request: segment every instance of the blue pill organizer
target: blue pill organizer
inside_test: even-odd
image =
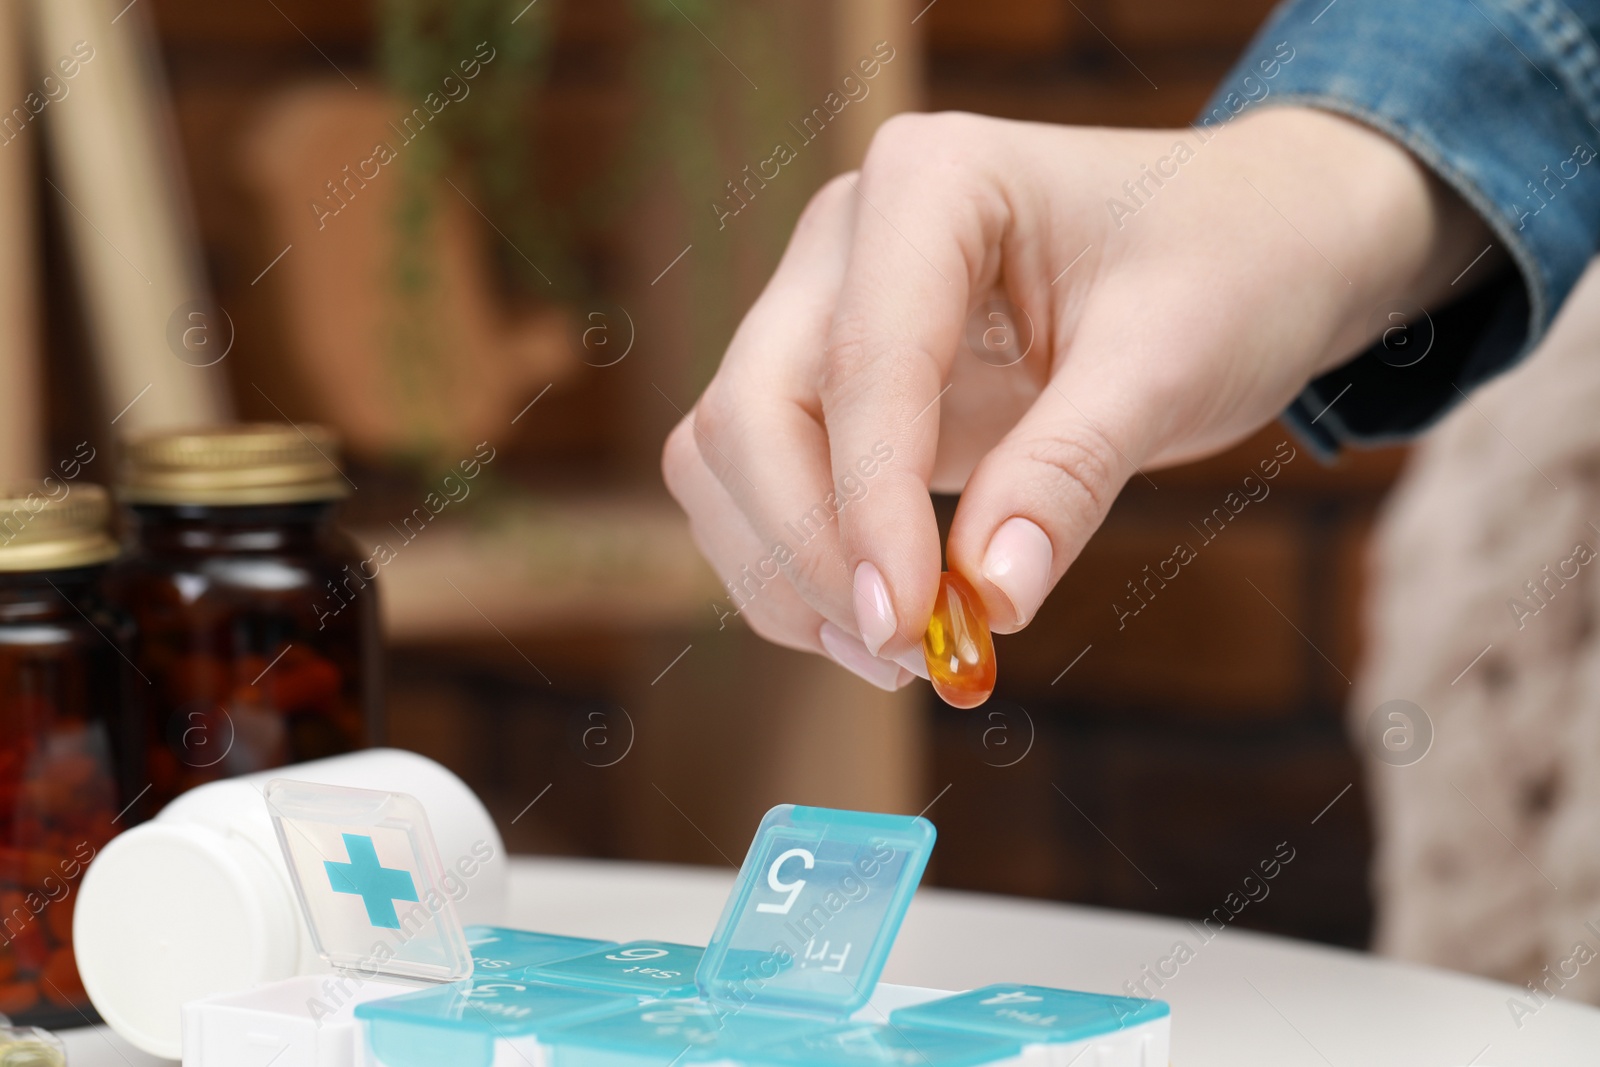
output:
[[[1038,1067],[1167,1067],[1171,1013],[1164,1002],[1019,985],[996,985],[957,994],[878,982],[937,836],[931,822],[913,817],[780,805],[764,816],[713,934],[704,947],[661,941],[613,942],[483,926],[460,929],[452,909],[431,906],[428,872],[440,869],[421,809],[339,789],[317,804],[315,786],[288,782],[277,791],[273,817],[316,944],[343,949],[325,953],[341,977],[309,976],[184,1006],[186,1067],[231,1067],[268,1046],[280,1048],[274,1067],[668,1067],[702,1063],[764,1067],[974,1067],[981,1064]],[[304,1011],[290,1010],[304,992],[347,980],[356,988],[308,1027]],[[393,943],[392,953],[356,949]]]

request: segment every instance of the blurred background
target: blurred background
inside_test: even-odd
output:
[[[515,851],[736,864],[762,810],[781,800],[925,813],[940,827],[932,883],[1200,918],[1285,840],[1297,851],[1292,871],[1236,923],[1343,945],[1365,946],[1372,931],[1367,793],[1342,717],[1358,659],[1363,550],[1378,504],[1402,465],[1399,450],[1361,454],[1325,468],[1301,448],[1250,509],[1134,617],[1118,621],[1136,583],[1289,438],[1276,426],[1209,462],[1132,481],[1102,531],[1026,633],[999,639],[1000,688],[974,713],[944,707],[922,683],[890,697],[823,662],[769,647],[719,610],[725,593],[695,552],[657,473],[661,440],[697,398],[812,191],[859,161],[877,123],[900,109],[960,109],[1040,122],[1169,127],[1189,121],[1270,7],[1264,0],[836,0],[803,4],[720,0],[239,0],[70,0],[94,24],[61,38],[94,46],[86,71],[140,68],[158,74],[144,106],[88,88],[41,108],[48,132],[8,124],[0,180],[34,210],[11,214],[12,331],[37,331],[45,369],[0,399],[14,433],[6,474],[29,474],[38,454],[70,455],[81,440],[114,458],[120,431],[225,418],[320,421],[340,435],[352,486],[343,521],[364,545],[406,537],[400,557],[382,570],[389,742],[442,760],[482,794]],[[412,537],[399,532],[451,467],[490,454],[484,475]],[[105,308],[166,293],[153,333],[169,342],[134,351]],[[15,64],[8,93],[21,100],[35,78]],[[125,229],[165,219],[164,244]]]

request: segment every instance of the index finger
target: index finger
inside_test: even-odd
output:
[[[971,165],[958,126],[968,117],[906,115],[888,121],[874,139],[855,191],[858,198],[857,226],[824,361],[820,393],[835,480],[875,467],[869,491],[839,514],[841,543],[851,577],[858,628],[869,651],[892,657],[916,648],[937,592],[941,548],[929,490],[938,440],[940,397],[962,332],[970,293],[986,289],[995,270],[989,250],[996,247],[1008,214],[1004,201]]]

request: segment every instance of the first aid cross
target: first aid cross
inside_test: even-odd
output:
[[[400,930],[401,925],[394,905],[395,901],[417,902],[419,898],[411,874],[404,870],[383,867],[378,859],[372,837],[347,833],[342,835],[350,861],[346,864],[325,859],[324,864],[333,892],[362,896],[370,923],[375,927]]]

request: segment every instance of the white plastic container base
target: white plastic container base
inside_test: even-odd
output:
[[[1025,1067],[1170,1067],[1170,1015],[1126,1029],[1080,1041],[1049,1044],[1038,1044],[1025,1047],[1022,1059]]]
[[[883,983],[876,987],[868,1004],[853,1016],[857,1021],[881,1022],[895,1009],[936,999],[949,994],[940,990]],[[494,1042],[492,1067],[547,1067],[551,1064],[550,1048],[533,1037],[498,1038]],[[330,1067],[396,1067],[373,1053],[369,1024],[363,1024],[355,1060],[351,1063],[342,1060],[330,1062]],[[1014,1057],[1008,1060],[996,1061],[992,1067],[1054,1067],[1051,1062],[1041,1059],[1033,1061]],[[1105,1060],[1105,1067],[1146,1067],[1137,1060]],[[222,1060],[190,1064],[186,1059],[184,1067],[222,1067]],[[1090,1058],[1079,1067],[1102,1067],[1099,1063]],[[450,1067],[491,1067],[487,1064],[474,1063]],[[286,1064],[281,1062],[273,1067],[303,1067],[300,1063]],[[734,1061],[723,1060],[710,1062],[729,1064]],[[662,1007],[669,1006],[673,1001],[662,1001]],[[703,1067],[702,1061],[696,1060],[696,1067]],[[1164,1058],[1159,1067],[1167,1067]],[[310,1067],[309,1060],[303,1066]]]
[[[269,1063],[276,1067],[352,1067],[358,1060],[359,1030],[353,1012],[357,1004],[410,991],[414,986],[373,980],[361,981],[338,975],[299,976],[242,992],[209,997],[185,1004],[182,1010],[183,1067],[248,1067]]]
[[[184,1067],[241,1067],[270,1063],[274,1067],[393,1067],[373,1051],[369,1026],[353,1018],[356,1005],[412,991],[419,985],[358,980],[336,976],[300,976],[245,992],[209,997],[183,1006]],[[1168,1067],[1170,1047],[1170,1016],[1163,1017],[1080,1041],[1028,1044],[1018,1056],[990,1062],[992,1067]],[[883,1023],[894,1010],[949,996],[944,990],[886,984],[878,985],[868,1004],[852,1016],[857,1023]],[[550,1067],[552,1049],[534,1037],[496,1037],[490,1062],[470,1065],[440,1063],[438,1067]],[[716,1061],[734,1067],[735,1061]]]
[[[1168,1067],[1170,1051],[1170,1016],[1165,1016],[1103,1033],[1081,1040],[1024,1044],[1020,1054],[987,1062],[983,1067]],[[601,1051],[559,1049],[534,1037],[496,1037],[491,1059],[449,1065],[453,1067],[550,1067],[554,1064],[599,1064],[646,1063],[650,1057],[632,1057]],[[886,1025],[893,1011],[950,996],[948,991],[880,983],[868,1003],[850,1017],[853,1023]],[[373,1051],[371,1022],[362,1023],[354,1064],[341,1060],[327,1061],[327,1067],[414,1067],[412,1063],[398,1064],[385,1061]],[[713,1063],[729,1067],[739,1067],[738,1060],[697,1061],[695,1067],[709,1067]],[[291,1061],[286,1057],[273,1067],[313,1067],[312,1061]],[[222,1060],[190,1063],[186,1059],[184,1067],[225,1067]],[[673,1001],[661,1001],[661,1008],[668,1008]]]
[[[421,755],[392,749],[375,749],[203,785],[175,799],[153,820],[114,837],[90,865],[79,888],[73,935],[78,967],[91,1001],[110,1027],[142,1051],[171,1060],[183,1055],[181,1007],[191,1000],[247,990],[300,975],[331,973],[314,949],[261,790],[275,777],[410,794],[426,809],[447,878],[453,879],[452,905],[464,923],[493,923],[504,912],[508,866],[503,843],[487,811],[466,784],[445,768]]]

